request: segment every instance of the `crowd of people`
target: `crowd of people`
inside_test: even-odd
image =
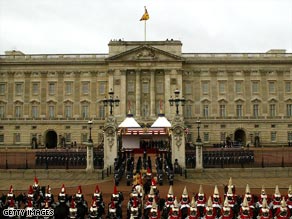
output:
[[[0,200],[0,218],[21,218],[55,219],[78,218],[87,219],[98,218],[121,219],[125,218],[130,219],[160,219],[158,218],[167,219],[287,219],[291,218],[292,208],[292,185],[289,186],[287,194],[281,194],[277,185],[273,194],[268,195],[263,186],[259,195],[252,194],[249,185],[246,185],[245,193],[241,195],[237,194],[231,177],[224,189],[224,196],[220,195],[217,185],[215,185],[213,194],[209,197],[205,194],[201,185],[198,192],[189,193],[186,186],[181,195],[176,196],[173,190],[173,185],[169,185],[169,187],[166,197],[162,197],[157,186],[157,179],[152,172],[147,172],[144,176],[140,173],[135,175],[129,194],[128,202],[121,191],[118,191],[118,187],[114,185],[113,190],[108,203],[104,202],[103,194],[98,185],[95,186],[89,203],[85,200],[81,186],[78,186],[76,193],[71,195],[66,192],[66,188],[64,183],[55,197],[51,190],[50,186],[45,187],[40,187],[38,180],[35,176],[33,185],[29,186],[28,192],[17,195],[14,192],[13,186],[11,186],[7,194],[3,195]],[[36,216],[30,215],[26,212],[36,212],[32,209],[47,210],[42,212],[48,212],[52,209],[53,215],[40,215]],[[7,216],[4,212],[17,212],[16,209],[25,209],[26,215],[18,216],[9,215],[12,217]],[[145,191],[143,186],[149,179],[151,182],[149,191]]]

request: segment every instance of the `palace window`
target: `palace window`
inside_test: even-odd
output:
[[[21,141],[21,137],[20,133],[14,133],[14,142],[16,143],[20,143]]]
[[[158,81],[157,83],[156,90],[157,94],[163,94],[164,92],[164,83],[162,81]]]
[[[207,81],[203,81],[202,84],[202,93],[204,94],[208,94],[209,92],[209,82]]]
[[[226,85],[225,81],[219,81],[219,92],[220,94],[224,94],[226,92],[225,83]]]
[[[64,111],[65,118],[72,118],[72,111],[73,107],[71,103],[67,103],[65,106]]]
[[[88,140],[88,134],[86,133],[82,133],[81,136],[81,141],[83,142],[87,142]]]
[[[39,114],[39,107],[35,105],[34,104],[31,108],[31,114],[32,118],[38,118]]]
[[[15,94],[18,95],[22,95],[23,93],[23,83],[16,83],[15,86]]]
[[[6,84],[4,83],[0,83],[0,95],[5,95],[6,91]]]
[[[209,116],[209,105],[205,105],[207,104],[203,105],[203,117],[205,117],[205,118]]]
[[[32,94],[34,95],[38,95],[39,93],[39,83],[32,83]]]
[[[204,132],[203,135],[204,142],[209,142],[209,133],[208,132]]]
[[[259,104],[253,104],[253,115],[254,117],[258,117],[259,115]]]
[[[71,82],[67,81],[66,83],[65,81],[65,95],[71,95],[72,93],[72,88],[73,82]]]
[[[219,116],[222,117],[226,117],[226,105],[224,104],[220,104],[219,108],[220,112],[219,110]]]
[[[89,94],[89,82],[82,82],[82,94],[85,95]]]
[[[4,134],[1,133],[0,136],[0,144],[3,144],[4,142]]]
[[[193,104],[189,103],[185,105],[185,115],[187,118],[191,118],[192,116],[192,105]]]
[[[259,93],[259,82],[257,81],[253,81],[252,84],[252,93],[255,94]]]
[[[54,82],[49,82],[49,93],[48,91],[49,95],[55,95],[56,93],[56,83]]]
[[[63,134],[65,135],[65,141],[67,142],[71,142],[71,133],[67,133]]]
[[[236,81],[235,84],[235,91],[237,94],[241,94],[243,92],[242,85],[243,84],[242,81]]]
[[[4,105],[0,105],[0,118],[4,118],[5,116],[5,106]]]
[[[288,134],[288,142],[292,142],[292,131],[289,131]]]
[[[270,81],[269,84],[269,93],[275,93],[276,91],[275,82],[274,81]]]
[[[50,105],[48,108],[48,111],[49,119],[51,119],[55,118],[55,106],[54,105]]]
[[[99,107],[99,118],[102,119],[105,117],[105,108],[103,104],[100,104]]]
[[[99,93],[100,95],[104,95],[106,91],[106,82],[105,81],[101,81],[98,83],[99,87]]]
[[[271,131],[271,141],[274,142],[276,141],[277,134],[274,130],[272,133]]]
[[[286,81],[285,84],[285,93],[291,93],[292,89],[291,91],[291,81]]]
[[[274,104],[270,104],[269,108],[270,106],[270,117],[275,117],[276,115],[276,105]]]
[[[186,82],[188,83],[185,83],[184,90],[185,90],[185,94],[187,95],[192,94],[192,84],[190,82]]]
[[[287,116],[290,117],[292,116],[292,104],[287,104]]]
[[[20,105],[16,105],[15,108],[15,118],[21,118],[22,116],[22,106]]]
[[[89,118],[89,105],[87,104],[83,104],[81,107],[81,114],[83,119],[85,119]]]
[[[236,107],[236,116],[239,118],[243,116],[242,104],[237,104]]]
[[[226,132],[221,132],[220,135],[220,140],[221,142],[225,142],[226,140]]]

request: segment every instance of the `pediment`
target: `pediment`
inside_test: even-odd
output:
[[[156,48],[151,46],[148,46],[144,45],[121,53],[107,58],[107,61],[182,61],[181,57],[165,51]]]

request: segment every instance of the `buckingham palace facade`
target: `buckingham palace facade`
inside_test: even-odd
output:
[[[113,114],[118,122],[122,122],[130,110],[139,124],[151,124],[156,120],[158,113],[162,110],[171,122],[176,114],[175,108],[170,106],[169,99],[173,97],[176,89],[180,91],[179,97],[185,99],[185,105],[177,107],[186,129],[187,142],[195,143],[197,135],[197,118],[201,121],[200,135],[205,146],[211,147],[217,144],[225,142],[227,138],[236,144],[255,146],[285,146],[292,141],[292,54],[282,50],[273,50],[263,53],[182,53],[182,42],[176,40],[154,41],[133,41],[111,40],[108,45],[110,51],[106,54],[25,54],[20,51],[8,51],[0,57],[0,147],[30,147],[33,141],[40,147],[48,146],[49,141],[51,147],[58,147],[64,143],[81,145],[88,140],[88,120],[93,120],[92,137],[94,144],[99,145],[103,140],[103,129],[106,118],[109,114],[109,109],[104,107],[103,101],[110,90],[114,91],[114,96],[120,100],[119,106],[113,108]]]

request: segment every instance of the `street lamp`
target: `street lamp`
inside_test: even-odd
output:
[[[176,107],[176,115],[180,114],[179,113],[179,106],[181,103],[181,106],[184,106],[185,102],[185,98],[184,97],[180,98],[179,97],[180,91],[177,89],[174,91],[175,97],[174,99],[171,95],[171,98],[169,100],[170,106],[171,106],[175,105]]]
[[[107,100],[106,96],[103,101],[104,106],[107,107],[109,104],[110,108],[110,115],[112,115],[113,111],[113,107],[115,106],[119,106],[120,99],[118,99],[117,95],[115,99],[114,97],[114,93],[112,89],[111,89],[108,94],[109,94],[109,98]]]
[[[196,142],[201,142],[200,134],[199,129],[200,129],[201,121],[199,119],[196,121],[198,132],[198,134]]]
[[[93,124],[92,120],[90,120],[88,121],[89,131],[89,137],[88,141],[89,143],[93,143],[91,134],[92,124]]]

